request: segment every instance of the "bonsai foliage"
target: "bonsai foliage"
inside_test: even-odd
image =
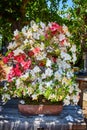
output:
[[[17,97],[25,99],[32,98],[30,99],[39,101],[37,100],[41,97],[40,96],[52,102],[56,102],[63,101],[66,105],[71,103],[72,104],[77,104],[79,99],[79,93],[80,91],[76,82],[75,81],[75,77],[73,73],[72,65],[75,63],[76,59],[76,48],[75,44],[71,43],[69,38],[70,36],[70,32],[69,34],[68,29],[65,25],[61,26],[55,22],[49,22],[47,25],[42,22],[36,23],[32,21],[31,20],[30,25],[26,26],[23,27],[21,31],[20,31],[16,29],[14,32],[14,36],[12,42],[10,42],[8,47],[8,51],[6,55],[3,59],[3,60],[5,64],[10,64],[11,68],[7,76],[7,83],[3,89],[1,90],[2,92],[2,99],[4,102],[11,98],[12,97]]]

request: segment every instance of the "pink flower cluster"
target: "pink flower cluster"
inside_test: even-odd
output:
[[[31,60],[26,58],[26,55],[24,54],[20,54],[16,56],[14,56],[14,52],[13,51],[11,52],[6,56],[3,58],[3,61],[5,64],[12,60],[13,62],[13,66],[10,71],[8,75],[8,81],[11,81],[12,78],[15,77],[21,76],[26,70],[30,68],[31,64]]]
[[[53,36],[58,36],[58,34],[62,34],[65,35],[65,33],[62,27],[63,26],[61,26],[55,22],[51,23],[51,27],[49,24],[49,26],[46,30],[46,34],[45,35],[46,39],[51,39]],[[66,42],[67,42],[67,38],[62,39],[59,43],[60,44],[63,46],[65,41]],[[58,38],[59,37],[57,37],[57,38]]]
[[[62,26],[58,25],[57,23],[53,22],[51,25],[51,27],[49,27],[49,31],[50,30],[52,35],[54,35],[58,33],[59,31],[59,33],[63,33]]]

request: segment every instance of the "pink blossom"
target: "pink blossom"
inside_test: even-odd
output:
[[[51,36],[50,35],[46,33],[45,36],[46,40],[47,39]]]
[[[27,60],[29,61],[24,62],[26,61],[22,61],[21,64],[24,70],[30,69],[29,68],[31,65],[31,60]]]
[[[52,57],[52,60],[55,64],[57,62],[57,58],[56,57]]]
[[[60,43],[63,47],[64,45],[64,44],[66,41],[66,39],[62,40]]]
[[[13,77],[15,77],[15,70],[14,72],[13,68],[10,70],[10,74],[9,72],[7,79],[8,77],[8,81],[11,82]]]
[[[40,48],[38,47],[35,48],[31,51],[35,54],[39,53],[40,52]]]
[[[63,27],[57,24],[58,23],[53,22],[51,27],[49,27],[50,30],[53,35],[54,35],[58,32],[63,32],[62,28]]]
[[[11,81],[13,77],[20,76],[22,75],[22,73],[20,69],[18,64],[16,64],[15,67],[14,67],[11,69],[9,74],[8,75],[8,81]]]
[[[19,35],[16,35],[14,38],[17,40],[18,38],[19,40]]]

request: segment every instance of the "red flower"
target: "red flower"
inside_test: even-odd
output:
[[[23,62],[26,57],[26,55],[25,54],[21,54],[16,56],[15,55],[14,60],[15,60],[19,63]]]
[[[8,56],[9,59],[13,57],[14,56],[14,52],[13,51],[9,53]]]
[[[2,58],[4,59],[2,59],[5,64],[15,55],[13,54],[15,53],[11,52],[6,56]]]
[[[21,64],[24,69],[25,70],[29,69],[29,68],[31,65],[31,60],[28,61],[24,62],[26,61],[22,61]]]
[[[7,56],[6,57],[2,57],[4,58],[2,59],[5,64],[8,63],[9,59]]]
[[[11,69],[9,74],[8,75],[8,81],[11,81],[13,77],[20,76],[22,75],[22,73],[20,69],[18,64],[16,64],[15,67],[14,67]]]
[[[21,70],[19,69],[19,65],[17,63],[15,67],[14,66],[15,76],[21,76],[22,74]]]
[[[30,57],[34,55],[33,51],[29,51],[28,54]]]

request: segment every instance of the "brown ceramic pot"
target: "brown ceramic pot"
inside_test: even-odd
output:
[[[61,105],[25,105],[19,104],[18,107],[19,111],[23,114],[32,115],[42,114],[49,115],[55,115],[61,113],[61,112],[63,108],[63,106]]]

